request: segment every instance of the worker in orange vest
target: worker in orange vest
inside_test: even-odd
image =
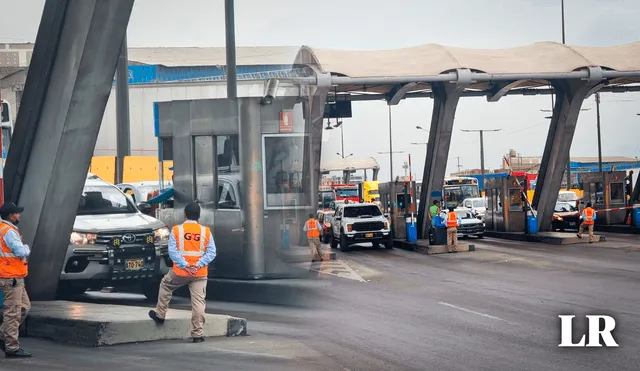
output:
[[[588,228],[589,238],[589,243],[593,243],[593,233],[595,221],[597,217],[596,211],[592,207],[591,202],[588,202],[582,213],[583,222],[580,224],[579,231],[577,235],[578,238],[582,238],[585,224]]]
[[[2,220],[0,224],[0,288],[4,302],[3,321],[0,327],[0,350],[4,351],[7,358],[20,358],[31,357],[30,353],[25,351],[21,348],[18,340],[19,334],[19,328],[26,318],[31,306],[25,287],[24,279],[28,273],[27,259],[30,254],[29,246],[23,244],[20,233],[17,227],[23,209],[10,202],[3,204],[0,208],[0,216]]]
[[[447,215],[446,223],[447,229],[447,247],[449,253],[457,253],[458,240],[457,235],[457,228],[460,224],[461,220],[457,213],[455,212],[453,207],[449,207]]]
[[[168,245],[168,251],[173,264],[173,269],[167,273],[161,281],[157,305],[155,310],[149,311],[149,315],[157,324],[164,324],[166,313],[174,291],[186,285],[189,286],[192,307],[191,334],[194,343],[204,342],[203,329],[205,320],[206,292],[208,273],[208,265],[216,258],[216,247],[210,229],[197,223],[200,217],[201,207],[194,202],[187,205],[184,210],[184,224],[173,226]]]
[[[314,218],[314,214],[310,213],[309,218],[304,225],[304,231],[306,231],[308,239],[310,254],[311,254],[312,262],[316,262],[315,256],[318,255],[321,262],[323,260],[323,256],[321,248],[320,240],[320,236],[322,231],[322,227],[318,220]]]

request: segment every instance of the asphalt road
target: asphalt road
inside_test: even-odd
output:
[[[99,367],[106,370],[394,370],[564,370],[637,370],[640,363],[640,295],[637,288],[640,281],[640,239],[636,236],[609,237],[606,243],[554,246],[494,240],[475,241],[477,252],[428,256],[396,249],[391,251],[362,248],[346,253],[338,252],[338,262],[311,266],[321,272],[317,278],[328,282],[314,309],[213,302],[208,303],[208,311],[241,316],[248,319],[250,337],[213,339],[201,344],[170,341],[92,349],[71,347],[32,339],[24,339],[23,346],[36,354],[32,360],[0,360],[0,370],[94,370]],[[579,318],[587,314],[606,314],[617,320],[615,335],[619,348],[560,348],[560,314],[574,314]],[[123,294],[91,294],[81,300],[147,306],[140,296]],[[576,320],[576,332],[585,332],[586,320]],[[177,298],[175,308],[187,308],[187,301]]]

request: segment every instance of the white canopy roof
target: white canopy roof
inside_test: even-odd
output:
[[[375,158],[371,157],[359,159],[354,159],[350,157],[344,159],[340,158],[333,160],[322,160],[321,165],[321,171],[323,172],[336,171],[351,170],[374,169],[379,170],[380,168],[378,163]]]

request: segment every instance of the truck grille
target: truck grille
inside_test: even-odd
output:
[[[385,223],[376,221],[377,222],[362,222],[354,223],[352,227],[353,232],[354,231],[376,231],[381,230],[384,228],[384,224]]]
[[[134,242],[128,242],[128,244],[145,244],[146,236],[153,234],[153,230],[138,230],[136,231],[124,231],[102,232],[97,234],[96,244],[109,244],[113,238],[117,237],[121,238],[127,234],[132,234],[136,237]]]

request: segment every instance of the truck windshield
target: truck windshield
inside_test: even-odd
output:
[[[353,218],[365,216],[378,216],[382,215],[380,209],[376,206],[358,206],[356,207],[346,207],[344,210],[344,216],[349,218]]]
[[[127,198],[119,189],[109,186],[92,186],[90,187],[85,187],[82,194],[79,205],[77,215],[115,214],[132,213],[136,213],[136,208],[129,202]]]

